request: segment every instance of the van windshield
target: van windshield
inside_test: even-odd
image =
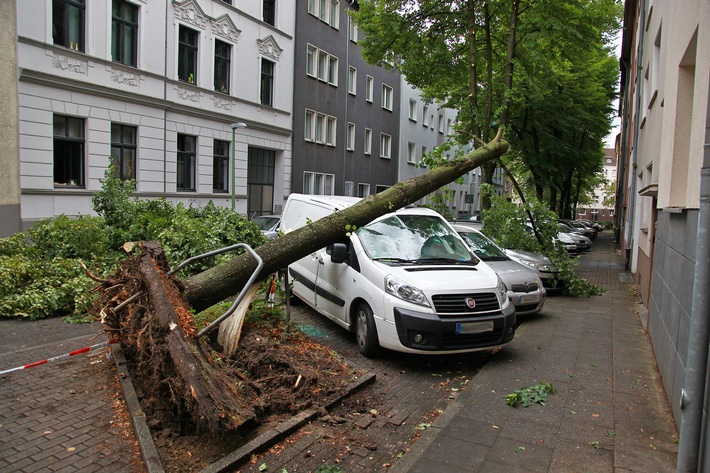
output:
[[[365,250],[371,259],[407,263],[424,262],[458,262],[477,263],[478,259],[471,253],[457,236],[445,223],[441,218],[434,216],[410,215],[393,215],[367,225],[357,230],[357,234],[361,241]]]

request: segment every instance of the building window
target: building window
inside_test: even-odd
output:
[[[214,90],[225,94],[229,94],[230,80],[231,58],[231,45],[215,39],[214,75]]]
[[[389,86],[383,83],[382,88],[382,100],[381,104],[382,108],[392,111],[392,99],[393,89]]]
[[[438,131],[443,134],[444,130],[444,116],[440,114],[439,113],[438,120]]]
[[[275,168],[275,151],[261,148],[250,147],[248,151],[248,171],[247,175],[248,195],[248,199],[247,208],[249,216],[254,216],[273,213],[273,203]]]
[[[327,116],[326,121],[326,144],[330,146],[335,146],[336,142],[336,130],[337,125],[336,118],[332,116]]]
[[[355,124],[353,123],[348,123],[347,127],[346,140],[346,149],[349,151],[354,151],[355,133]]]
[[[315,119],[316,115],[314,111],[310,110],[305,110],[304,131],[304,139],[311,142],[315,140]]]
[[[123,0],[113,0],[112,13],[112,55],[113,61],[135,67],[137,64],[137,55],[138,7]]]
[[[416,144],[411,142],[408,143],[408,147],[407,162],[410,163],[416,163]]]
[[[316,58],[318,51],[316,47],[309,44],[307,47],[307,58],[306,71],[307,75],[313,77],[317,77],[316,62]]]
[[[328,10],[327,8],[328,4],[328,0],[318,0],[318,16],[320,20],[326,22],[326,21],[328,17]]]
[[[358,38],[358,27],[353,18],[349,18],[349,40],[356,43]]]
[[[338,76],[337,71],[338,73],[338,58],[329,54],[328,63],[328,83],[332,85],[337,86]]]
[[[137,150],[136,141],[136,128],[132,126],[117,124],[111,124],[111,159],[116,171],[116,177],[122,180],[136,179],[136,154]]]
[[[319,80],[326,81],[327,72],[328,56],[327,52],[323,51],[318,51],[318,67],[317,76]]]
[[[85,4],[84,0],[53,0],[52,5],[52,31],[53,43],[67,48],[84,52],[84,32],[85,10]]]
[[[264,22],[273,26],[275,25],[276,1],[274,0],[263,0],[263,15],[262,17]]]
[[[182,134],[177,134],[177,167],[176,172],[177,176],[176,187],[178,191],[195,191],[196,157],[196,137]]]
[[[331,27],[338,29],[339,27],[339,22],[340,4],[338,0],[331,0],[330,4],[329,13],[329,20],[328,22]]]
[[[84,187],[84,148],[85,144],[84,137],[84,119],[55,115],[53,120],[54,172],[54,186]]]
[[[260,102],[262,105],[273,106],[274,71],[275,64],[271,61],[262,58],[261,71],[261,79]]]
[[[362,198],[366,197],[370,195],[370,184],[360,183],[358,185],[358,191],[357,197],[361,197]]]
[[[386,159],[391,159],[391,136],[382,132],[380,135],[380,157]]]
[[[417,101],[413,99],[409,99],[409,114],[408,116],[409,120],[416,122],[417,120]]]
[[[364,154],[367,155],[371,155],[372,143],[372,129],[366,127],[365,131],[364,150]]]
[[[423,121],[423,126],[427,127],[429,124],[429,109],[428,105],[424,105],[423,108],[423,118],[422,123]]]
[[[335,177],[333,174],[329,174],[306,171],[305,170],[303,178],[303,194],[320,195],[334,195],[334,181]]]
[[[230,163],[230,141],[214,140],[213,155],[213,192],[218,193],[225,193],[229,191]]]
[[[426,146],[422,146],[421,149],[421,158],[420,162],[422,166],[422,167],[426,167],[426,165],[423,161],[428,151]]]
[[[348,92],[353,95],[356,95],[357,70],[355,67],[350,66],[349,68],[348,79]]]
[[[318,3],[317,5],[317,0],[307,0],[307,5],[308,13],[312,15],[317,16],[317,9]]]
[[[326,116],[319,112],[316,116],[315,139],[316,143],[323,144],[325,141],[325,122]]]
[[[179,30],[178,59],[178,80],[196,85],[197,79],[197,72],[198,32],[190,29],[184,26],[180,25]]]
[[[368,75],[366,78],[366,100],[369,102],[373,102],[373,97],[374,81],[373,77]]]
[[[379,193],[384,191],[388,189],[391,186],[381,185],[376,185],[376,193]]]

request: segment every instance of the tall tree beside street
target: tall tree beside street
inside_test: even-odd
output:
[[[524,170],[523,183],[557,205],[560,196],[568,202],[577,192],[561,192],[562,187],[573,190],[575,183],[586,183],[586,174],[593,174],[601,162],[601,141],[610,128],[611,106],[618,67],[608,45],[618,28],[622,5],[615,0],[362,0],[353,15],[364,35],[360,43],[367,61],[400,70],[410,83],[423,91],[425,97],[459,110],[458,140],[466,143],[476,138],[486,143],[498,127],[504,127],[511,141],[510,164],[512,169]],[[496,163],[491,161],[482,167],[484,182],[491,183]],[[552,143],[561,136],[568,141],[553,150],[541,145],[540,140],[549,138]]]

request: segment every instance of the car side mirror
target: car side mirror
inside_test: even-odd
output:
[[[348,258],[348,245],[341,243],[333,243],[329,248],[329,252],[331,257],[331,261],[337,264],[346,262]]]

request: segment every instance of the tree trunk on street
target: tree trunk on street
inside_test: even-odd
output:
[[[489,143],[456,160],[449,161],[423,175],[403,181],[380,193],[369,196],[351,207],[321,219],[260,246],[254,250],[263,261],[264,265],[257,279],[263,279],[299,259],[342,238],[350,228],[363,226],[380,216],[403,207],[416,201],[472,170],[503,155],[508,149],[508,143],[501,140],[501,130],[498,135]],[[185,296],[193,309],[200,311],[238,293],[242,290],[257,267],[257,263],[251,255],[247,253],[191,277],[185,281]]]

